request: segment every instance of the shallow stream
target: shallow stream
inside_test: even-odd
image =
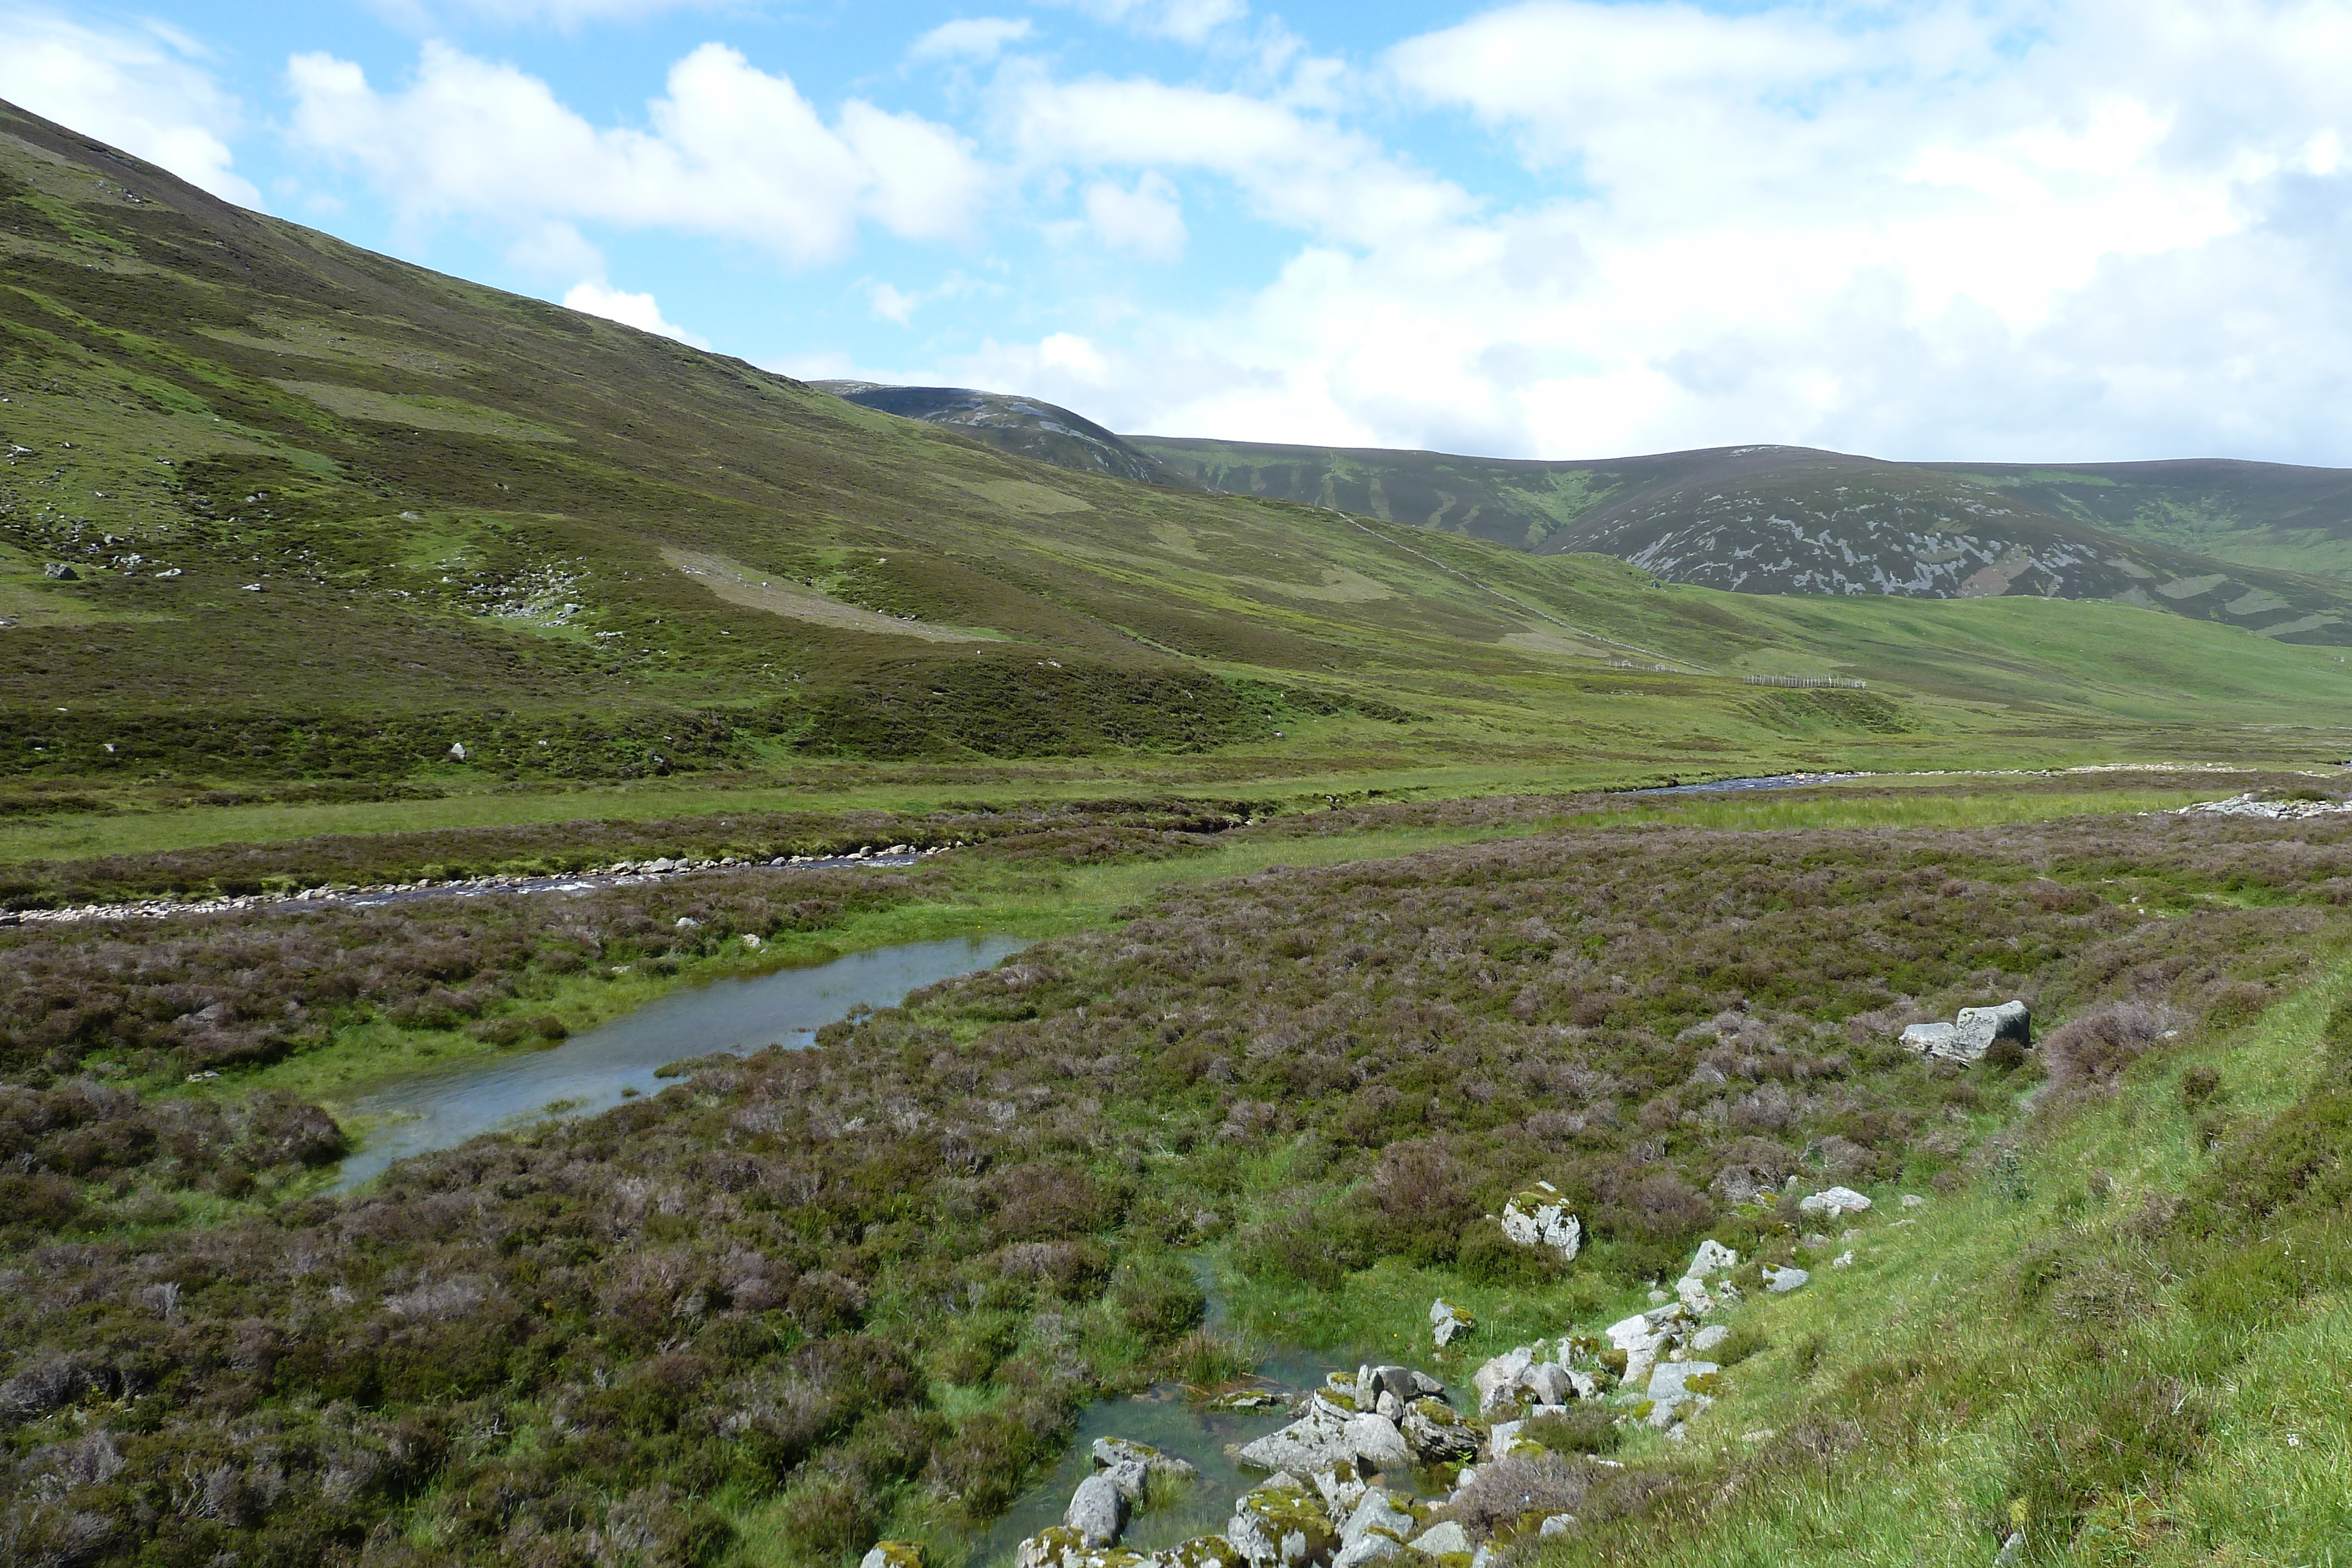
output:
[[[658,1087],[657,1069],[675,1061],[719,1052],[754,1051],[772,1043],[796,1049],[812,1043],[816,1030],[859,1008],[895,1006],[911,991],[953,976],[989,967],[1030,944],[1026,938],[987,936],[909,944],[855,953],[824,964],[682,989],[546,1050],[478,1060],[390,1080],[337,1107],[342,1117],[369,1124],[364,1147],[343,1161],[336,1186],[344,1191],[373,1177],[396,1160],[455,1145],[475,1136],[549,1116],[592,1114]]]

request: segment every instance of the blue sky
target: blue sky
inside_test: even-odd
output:
[[[2352,8],[2336,0],[1749,0],[1746,3],[1263,4],[1258,0],[311,0],[307,4],[0,0],[0,96],[129,148],[236,200],[427,266],[604,313],[794,374],[978,385],[1045,395],[1122,430],[1561,457],[1771,441],[1903,456],[2059,461],[2218,455],[2351,465],[2352,254],[2341,241],[2352,107]]]

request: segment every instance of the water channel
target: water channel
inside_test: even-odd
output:
[[[910,944],[855,953],[826,963],[677,990],[552,1048],[467,1062],[389,1080],[339,1107],[343,1118],[369,1125],[364,1147],[343,1160],[337,1190],[348,1190],[375,1176],[396,1160],[457,1145],[473,1137],[551,1115],[589,1115],[659,1087],[656,1071],[670,1062],[719,1052],[754,1051],[772,1043],[796,1049],[812,1043],[816,1030],[859,1008],[895,1006],[911,991],[942,979],[992,966],[1031,943],[1026,939],[999,936]]]

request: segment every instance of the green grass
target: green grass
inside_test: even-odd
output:
[[[2324,979],[2274,1008],[2254,1026],[2142,1059],[2115,1095],[2025,1130],[2015,1174],[1989,1173],[1910,1216],[1892,1205],[1900,1182],[1878,1188],[1850,1270],[1820,1268],[1805,1291],[1743,1308],[1738,1321],[1761,1332],[1769,1347],[1736,1369],[1730,1396],[1694,1423],[1694,1441],[1671,1461],[1717,1502],[1675,1525],[1546,1552],[1558,1563],[1612,1561],[1637,1547],[1643,1563],[1695,1568],[1789,1563],[1979,1564],[2023,1521],[2031,1562],[2093,1564],[2311,1563],[2333,1561],[2352,1536],[2352,1427],[2337,1387],[2342,1354],[2352,1343],[2352,1298],[2318,1257],[2315,1283],[2252,1331],[2199,1316],[2133,1236],[2131,1216],[2153,1197],[2191,1190],[2210,1166],[2178,1087],[2189,1067],[2218,1071],[2233,1115],[2249,1124],[2277,1113],[2334,1079],[2315,1040],[2330,1009],[2352,990],[2352,965],[2340,962]],[[2051,1530],[2022,1487],[2062,1426],[2141,1375],[2178,1379],[2180,1398],[2210,1406],[2210,1426],[2186,1470],[2088,1496],[2078,1526]],[[2018,1304],[2020,1270],[2039,1256],[2135,1272],[2139,1305],[2072,1325]],[[1828,1465],[1790,1464],[1786,1436],[1803,1431],[1847,1449]]]

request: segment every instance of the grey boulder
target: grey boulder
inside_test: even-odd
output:
[[[1122,1533],[1129,1515],[1129,1500],[1110,1475],[1104,1473],[1088,1477],[1078,1484],[1065,1515],[1064,1523],[1078,1533],[1086,1546],[1095,1549],[1115,1545]]]

